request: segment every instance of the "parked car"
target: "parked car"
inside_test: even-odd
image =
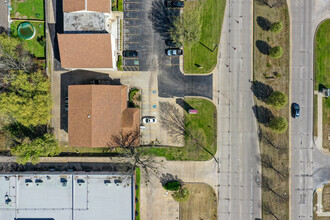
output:
[[[184,1],[177,1],[173,0],[175,1],[169,0],[167,1],[166,2],[166,6],[168,7],[172,7],[183,8],[184,6]]]
[[[153,124],[157,122],[156,118],[152,116],[145,116],[147,117],[143,117],[142,122],[145,124]]]
[[[292,103],[291,108],[291,113],[293,118],[298,118],[300,115],[300,106],[296,103]]]
[[[171,49],[166,49],[165,51],[167,56],[178,56],[183,55],[183,50],[182,50],[178,48],[169,48]]]
[[[123,51],[123,57],[137,57],[138,56],[138,52],[135,50],[125,50],[127,51]]]
[[[168,40],[165,40],[165,44],[170,47],[180,47],[183,45],[179,42],[176,42],[170,39],[166,39]]]

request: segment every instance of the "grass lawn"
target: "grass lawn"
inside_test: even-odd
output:
[[[330,212],[330,184],[326,184],[323,189],[322,196],[322,203],[324,212]]]
[[[275,91],[280,91],[288,95],[289,93],[290,37],[290,25],[288,9],[286,4],[278,8],[274,8],[270,9],[269,7],[256,4],[254,0],[254,81],[259,81],[264,87],[265,92],[267,87],[271,87]],[[274,167],[288,171],[289,161],[289,149],[288,128],[286,132],[282,134],[276,134],[269,129],[267,123],[260,123],[260,131],[262,135],[270,140],[275,147],[282,148],[282,151],[273,147],[266,141],[266,138],[262,138],[260,142],[260,152],[271,156],[274,162]],[[280,219],[289,219],[289,201],[279,202],[277,197],[272,192],[262,190],[262,198],[263,202],[268,203],[276,216]],[[263,175],[270,179],[273,183],[273,187],[274,191],[282,195],[289,194],[289,176],[282,179],[273,171],[263,167],[262,170]],[[265,104],[265,102],[255,98],[255,104],[263,107],[269,110],[271,115],[285,117],[288,121],[289,115],[289,106],[287,105],[283,108],[278,110]],[[275,59],[268,56],[264,49],[280,45],[283,49],[283,55],[280,59]],[[265,28],[264,24],[275,22],[281,21],[283,25],[282,31],[276,34]],[[262,219],[266,220],[275,219],[271,215],[267,215],[263,212]],[[274,72],[281,73],[282,77],[276,78]],[[265,111],[264,116],[269,118],[269,113]],[[262,114],[261,110],[259,113]]]
[[[317,107],[318,102],[317,95],[314,95],[313,102],[313,130],[314,136],[317,136],[318,135],[317,125],[318,123],[317,124],[318,111],[317,113],[318,109]]]
[[[206,141],[206,149],[215,155],[217,149],[216,136],[216,128],[217,124],[216,117],[216,108],[214,104],[208,100],[196,98],[191,98],[189,99],[185,99],[185,102],[193,108],[198,110],[198,114],[194,115],[189,114],[185,112],[185,117],[186,131],[190,132],[191,131],[198,130],[205,135]],[[212,159],[211,155],[201,148],[196,148],[189,145],[189,137],[186,137],[185,143],[185,147],[153,147],[148,150],[148,154],[156,156],[162,156],[169,160],[192,160],[203,161]]]
[[[317,90],[321,87],[325,87],[330,88],[330,74],[329,76],[330,68],[330,19],[326,20],[326,21],[322,22],[317,31],[315,41],[315,89]],[[323,147],[330,149],[330,141],[328,141],[328,134],[330,134],[330,100],[323,100],[323,129]]]
[[[136,210],[138,213],[138,214],[135,219],[136,220],[140,220],[140,189],[141,173],[140,168],[136,168],[136,185],[138,186],[135,193],[136,193],[136,197],[138,200],[139,201],[135,203],[136,205]]]
[[[39,38],[45,37],[45,31],[44,22],[30,22],[34,27],[36,32],[35,36],[32,39],[28,40],[24,40],[19,37],[17,32],[17,28],[21,21],[13,21],[11,24],[11,35],[14,37],[20,38],[26,46],[29,51],[37,58],[45,58],[45,45],[41,45],[38,41]]]
[[[216,47],[220,42],[220,37],[224,14],[226,0],[199,0],[198,2],[194,1],[186,1],[184,10],[188,10],[194,7],[202,7],[201,13],[202,31],[200,42],[192,47],[184,46],[184,73],[208,73],[212,71],[215,67],[217,63],[218,47]],[[200,68],[194,64],[204,67]]]
[[[44,13],[44,1],[42,0],[12,0],[11,3],[12,8],[11,15],[12,18],[27,19],[45,20]]]
[[[189,199],[184,203],[180,203],[180,220],[202,220],[200,219],[217,220],[217,198],[215,193],[211,186],[201,183],[185,183],[184,186],[187,187],[190,193]]]

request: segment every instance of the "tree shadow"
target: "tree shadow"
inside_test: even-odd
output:
[[[260,16],[258,16],[256,20],[258,25],[260,26],[262,30],[268,31],[270,29],[271,23],[268,19]]]
[[[177,98],[176,100],[176,104],[178,104],[183,109],[187,112],[191,109],[193,109],[193,107],[186,102],[185,101],[185,100],[181,98]]]
[[[318,91],[321,92],[324,90],[322,89],[327,89],[327,87],[325,85],[321,84],[319,84],[318,87]]]
[[[176,181],[182,182],[183,181],[179,178],[177,177],[179,176],[168,173],[165,173],[167,174],[162,174],[162,176],[160,178],[160,182],[162,185],[163,187],[166,183]]]
[[[27,137],[31,140],[42,136],[45,134],[46,134],[48,129],[46,125],[35,126],[27,127],[17,122],[12,122],[14,123],[9,124],[4,127],[5,130],[9,132],[13,139],[17,142],[21,142]]]
[[[148,13],[148,18],[152,23],[153,30],[157,32],[163,37],[166,39],[170,38],[170,34],[169,31],[170,29],[173,25],[173,19],[172,21],[173,16],[172,14],[180,10],[171,10],[167,7],[165,5],[163,0],[154,0],[152,3],[151,8]],[[171,11],[176,11],[174,12]]]
[[[254,81],[252,85],[252,91],[258,100],[264,101],[270,96],[273,91],[273,88],[268,85],[265,84],[259,81]]]
[[[263,106],[258,106],[256,105],[252,107],[254,114],[258,122],[264,125],[268,125],[269,122],[271,118],[275,117],[274,116],[271,111]]]
[[[256,42],[256,46],[261,53],[267,55],[269,55],[269,51],[271,48],[271,46],[266,42],[261,40],[257,40]]]

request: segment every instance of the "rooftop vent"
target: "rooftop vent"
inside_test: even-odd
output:
[[[118,187],[122,182],[121,180],[117,179],[115,179],[114,182]]]
[[[26,186],[31,186],[33,182],[31,179],[25,179]]]
[[[67,179],[65,178],[60,178],[60,182],[61,182],[63,187],[66,187],[67,185]]]
[[[111,181],[109,180],[104,180],[104,184],[107,186],[110,186],[111,185]]]
[[[85,184],[85,180],[81,179],[77,179],[77,182],[80,187],[81,185]]]
[[[37,186],[38,186],[43,183],[43,180],[41,179],[35,179],[35,182]]]

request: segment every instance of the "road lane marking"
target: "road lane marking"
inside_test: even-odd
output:
[[[132,11],[139,12],[141,10],[123,10],[125,11],[129,11],[127,12]]]
[[[126,42],[124,43],[135,44],[140,42]]]

